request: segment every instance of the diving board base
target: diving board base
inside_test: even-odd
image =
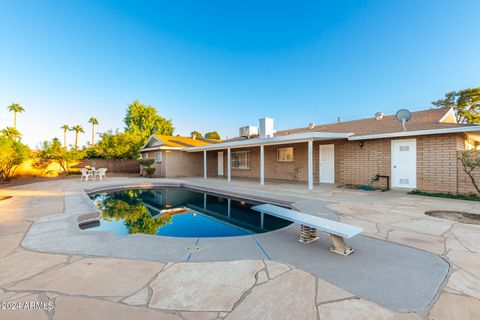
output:
[[[315,241],[319,239],[319,238],[317,235],[317,230],[314,228],[309,227],[305,225],[301,225],[301,229],[299,241],[305,244],[307,244]]]
[[[354,250],[346,245],[344,238],[336,235],[330,234],[330,237],[332,241],[332,245],[330,249],[330,251],[344,256],[347,256],[354,252]]]

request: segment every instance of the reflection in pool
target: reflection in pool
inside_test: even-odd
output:
[[[261,214],[250,209],[253,205],[259,204],[253,202],[176,187],[164,187],[153,189],[133,189],[94,194],[90,196],[101,212],[100,223],[88,230],[111,230],[120,236],[137,233],[177,237],[217,237],[238,236],[271,231],[287,226],[291,222],[278,218]]]

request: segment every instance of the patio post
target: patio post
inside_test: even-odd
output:
[[[203,165],[204,169],[203,167],[204,175],[204,179],[207,179],[207,152],[205,149],[203,153],[204,157],[202,158],[204,158]]]
[[[260,184],[263,185],[264,185],[264,145],[260,145]]]
[[[227,150],[227,170],[228,182],[232,181],[231,180],[231,150],[229,147]]]
[[[308,143],[308,188],[309,190],[313,190],[313,140],[309,140]]]

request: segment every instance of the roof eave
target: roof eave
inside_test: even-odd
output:
[[[469,126],[449,128],[436,129],[399,132],[380,134],[365,135],[357,136],[352,136],[347,139],[350,140],[365,140],[374,139],[389,138],[404,137],[408,137],[422,135],[427,135],[446,134],[451,133],[474,132],[480,132],[480,125],[476,126]]]
[[[352,133],[343,133],[321,132],[311,132],[307,133],[303,133],[287,135],[283,136],[279,136],[271,138],[263,138],[226,142],[220,143],[198,147],[193,147],[185,148],[184,151],[189,152],[195,152],[213,150],[217,150],[229,148],[236,148],[251,147],[263,145],[270,145],[294,143],[306,142],[312,140],[325,140],[342,139],[346,139],[352,135]]]

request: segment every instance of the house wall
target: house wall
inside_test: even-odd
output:
[[[465,150],[465,144],[468,138],[465,134],[446,134],[425,136],[409,137],[408,139],[416,138],[417,144],[417,189],[427,192],[439,192],[468,194],[476,191],[467,175],[463,171],[462,165],[458,159],[459,154]],[[323,144],[334,144],[335,152],[335,183],[360,185],[372,183],[372,179],[376,174],[391,176],[391,142],[398,139],[375,139],[362,141],[335,140],[329,141],[316,141],[313,145],[314,182],[319,183],[319,146]],[[292,144],[265,146],[265,178],[273,180],[286,180],[306,182],[308,173],[308,157],[307,142]],[[189,153],[178,151],[165,152],[162,164],[155,164],[160,167],[155,176],[170,177],[203,176],[203,152]],[[239,178],[248,178],[259,179],[260,173],[260,147],[232,149],[232,151],[250,151],[251,164],[250,169],[231,169],[232,179]],[[207,156],[207,177],[217,177],[217,151],[208,151]],[[283,147],[294,147],[294,162],[277,162],[277,149]],[[224,156],[224,177],[227,177],[227,150],[223,150]],[[375,186],[386,187],[386,182],[383,178],[372,184]],[[480,168],[473,172],[480,184]],[[149,158],[154,158],[154,152],[149,152]]]

